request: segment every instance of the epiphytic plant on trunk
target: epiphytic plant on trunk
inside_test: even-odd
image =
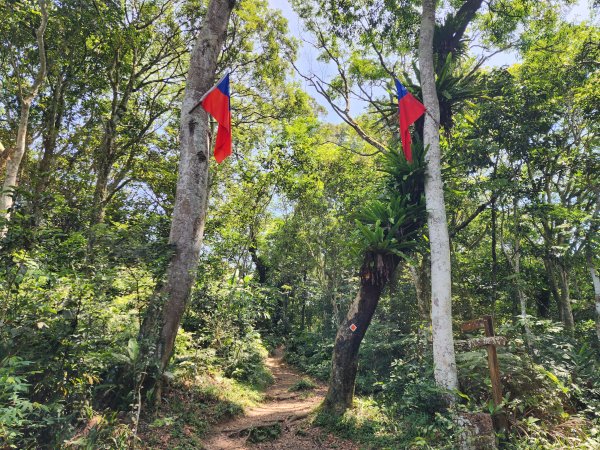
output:
[[[355,380],[358,367],[358,354],[361,343],[369,326],[382,293],[400,261],[413,251],[419,242],[420,233],[426,220],[423,194],[425,166],[422,147],[414,145],[413,150],[414,162],[409,165],[399,152],[393,151],[384,155],[382,170],[388,174],[382,198],[375,199],[363,208],[356,221],[359,246],[363,256],[362,266],[360,270],[360,284],[359,291],[337,333],[332,358],[332,369],[328,392],[324,405],[325,410],[339,416],[352,405]]]

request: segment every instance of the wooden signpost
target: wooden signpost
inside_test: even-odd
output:
[[[503,399],[499,368],[496,347],[506,345],[506,338],[501,336],[495,336],[492,317],[488,315],[478,319],[466,322],[461,325],[461,331],[464,333],[475,331],[479,329],[484,329],[485,333],[485,337],[472,339],[460,342],[459,346],[469,349],[480,348],[485,346],[487,350],[488,363],[492,388],[492,396],[495,407],[497,407],[501,404]],[[495,416],[497,427],[502,429],[507,427],[507,422],[504,414],[499,414]]]

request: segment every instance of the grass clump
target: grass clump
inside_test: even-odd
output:
[[[304,377],[293,385],[287,390],[290,392],[298,392],[314,390],[317,386],[315,382],[308,378]]]
[[[341,416],[336,416],[329,413],[324,410],[319,411],[314,420],[313,424],[322,427],[340,437],[351,440],[360,444],[366,449],[399,448],[411,448],[409,447],[399,447],[398,430],[381,409],[374,400],[366,398],[356,398],[354,407]]]
[[[280,436],[282,432],[282,428],[280,423],[276,423],[268,426],[256,427],[251,429],[249,434],[248,441],[252,443],[257,443],[274,440]]]

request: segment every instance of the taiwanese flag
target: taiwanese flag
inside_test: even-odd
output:
[[[218,124],[218,128],[215,145],[214,156],[217,162],[220,163],[228,156],[232,153],[231,123],[230,102],[229,74],[227,74],[202,97],[200,102],[205,110],[215,119]]]
[[[398,94],[399,118],[400,135],[404,154],[408,162],[412,162],[411,139],[409,128],[426,110],[423,104],[416,99],[400,82],[398,79],[395,79],[396,86]]]

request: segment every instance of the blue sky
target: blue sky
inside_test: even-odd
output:
[[[269,5],[273,8],[281,10],[288,23],[291,34],[297,38],[302,42],[297,62],[298,68],[305,73],[315,73],[321,75],[326,79],[330,77],[333,73],[332,68],[316,60],[317,53],[307,41],[311,41],[311,36],[304,30],[302,22],[298,16],[293,10],[288,0],[268,0]],[[574,22],[588,21],[592,20],[592,0],[579,0],[576,4],[565,11],[568,20]],[[304,87],[315,99],[320,104],[327,110],[326,114],[323,118],[324,120],[335,123],[340,123],[341,119],[331,109],[315,90],[307,83],[303,81]],[[503,52],[494,56],[488,60],[487,65],[494,66],[510,65],[516,62],[518,55],[513,52]],[[352,109],[354,114],[359,113],[362,107],[358,102],[355,102]]]

